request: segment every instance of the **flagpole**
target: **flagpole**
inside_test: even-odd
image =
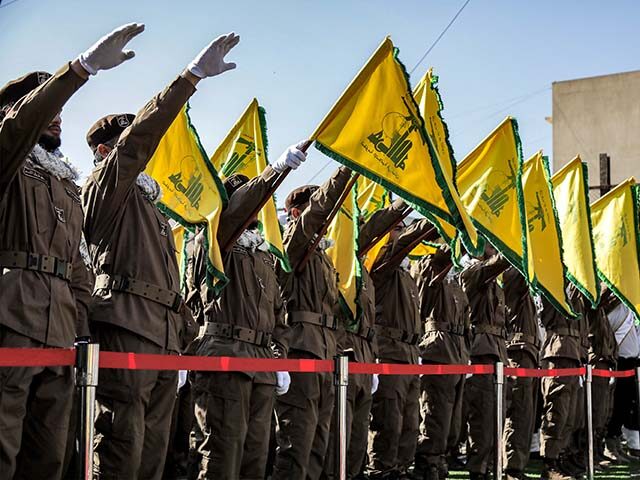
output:
[[[347,197],[351,192],[352,188],[359,177],[359,173],[354,173],[341,195],[339,199],[327,218],[322,227],[317,233],[313,244],[309,247],[304,256],[295,269],[295,273],[300,273],[304,268],[326,232],[330,224],[339,211]]]
[[[403,258],[407,255],[420,243],[425,240],[435,240],[439,235],[439,234],[435,226],[430,227],[424,234],[417,238],[403,249],[388,260],[383,263],[374,269],[372,273],[376,273],[383,269],[388,265],[395,262],[399,259]]]
[[[399,218],[380,234],[377,236],[358,253],[358,257],[364,257],[372,248],[388,234],[413,211],[413,209],[407,206],[405,210]]]
[[[256,206],[239,229],[230,236],[228,241],[222,248],[223,252],[228,252],[237,240],[251,223],[253,223],[254,219],[273,195],[291,171],[291,168],[287,167],[280,173],[264,197]],[[306,153],[311,144],[311,140],[307,140],[301,147],[299,150]]]

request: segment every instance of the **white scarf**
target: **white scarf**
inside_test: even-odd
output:
[[[140,189],[142,194],[149,200],[153,203],[155,203],[159,201],[162,195],[162,191],[160,186],[157,181],[147,174],[143,172],[138,175],[136,180],[136,184]]]
[[[59,180],[66,179],[76,182],[80,176],[79,172],[71,163],[68,158],[63,155],[61,151],[57,149],[52,152],[46,151],[41,145],[36,144],[29,157],[32,161],[47,171]]]
[[[268,252],[269,248],[267,243],[259,230],[255,229],[251,230],[245,230],[240,236],[237,241],[239,245],[253,252],[260,251],[264,252]]]

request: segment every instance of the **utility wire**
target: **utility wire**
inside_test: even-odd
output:
[[[452,25],[468,4],[469,4],[470,0],[466,0],[462,6],[454,16],[445,28],[436,39],[409,73],[412,74],[428,55],[438,43],[444,35]]]

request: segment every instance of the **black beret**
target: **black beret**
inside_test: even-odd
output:
[[[234,192],[244,185],[249,182],[249,178],[245,175],[241,174],[233,174],[225,179],[223,182],[227,195],[230,198]]]
[[[115,138],[118,138],[125,129],[132,124],[136,116],[132,114],[114,114],[112,115],[108,115],[95,122],[89,130],[86,136],[87,143],[92,150],[95,150],[99,144],[104,144]]]
[[[285,210],[289,210],[292,208],[298,208],[304,205],[309,202],[310,198],[313,194],[319,187],[315,185],[307,185],[296,188],[292,191],[287,197],[285,201]]]
[[[35,71],[27,74],[17,79],[10,81],[0,89],[0,108],[1,108],[14,103],[48,80],[52,76],[50,73],[42,71]]]

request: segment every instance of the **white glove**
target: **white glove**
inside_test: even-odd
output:
[[[379,384],[379,375],[377,374],[373,374],[372,377],[371,394],[373,395],[378,390]]]
[[[238,44],[240,37],[232,32],[228,34],[220,36],[214,40],[199,53],[187,67],[192,74],[201,79],[218,75],[226,71],[236,68],[236,63],[225,63],[224,58],[229,51]]]
[[[277,396],[283,395],[288,392],[291,381],[290,376],[288,372],[284,371],[285,372],[276,372],[276,382],[277,382],[275,391]]]
[[[279,173],[290,167],[293,170],[297,169],[306,159],[306,153],[300,150],[307,141],[303,141],[289,147],[282,153],[275,163],[272,164],[272,169]]]
[[[188,376],[188,371],[186,370],[179,370],[178,373],[178,382],[177,389],[178,391],[186,384]]]
[[[107,70],[119,65],[125,61],[134,57],[135,53],[131,50],[123,50],[127,43],[134,37],[142,32],[145,28],[144,24],[131,23],[122,26],[114,30],[100,39],[92,46],[78,57],[79,64],[90,74],[94,75],[100,70]]]

